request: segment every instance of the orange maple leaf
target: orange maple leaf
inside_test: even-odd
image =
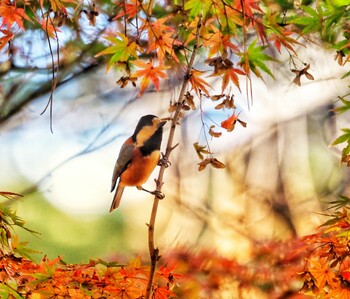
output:
[[[166,18],[161,18],[153,22],[149,22],[148,20],[141,19],[144,23],[141,30],[147,30],[148,34],[149,46],[146,53],[150,53],[152,51],[156,51],[158,59],[161,65],[167,52],[169,54],[170,54],[175,61],[180,62],[174,51],[174,46],[181,45],[181,42],[177,40],[172,36],[175,31],[173,28],[165,24],[168,20],[167,16]]]
[[[321,290],[322,289],[327,285],[333,288],[335,285],[336,277],[335,273],[331,270],[327,262],[327,258],[322,258],[317,261],[318,260],[310,260],[310,266],[309,270],[312,275],[315,279],[315,283],[317,287]]]
[[[192,86],[192,90],[196,90],[195,91],[198,96],[200,92],[200,90],[204,92],[208,97],[209,95],[209,91],[208,93],[207,87],[211,87],[211,85],[201,78],[200,77],[204,72],[197,70],[192,69],[190,73],[190,77],[189,82],[190,82]]]
[[[163,65],[157,66],[153,66],[153,62],[150,61],[146,63],[141,61],[142,60],[137,60],[132,62],[135,65],[142,69],[141,70],[137,70],[132,76],[138,78],[138,77],[142,77],[140,86],[140,90],[138,96],[141,96],[147,88],[151,82],[153,83],[157,91],[159,90],[159,78],[166,79],[168,78],[167,74],[162,70],[169,68]]]
[[[230,49],[234,51],[238,51],[238,47],[231,42],[231,36],[226,34],[227,35],[224,34],[217,28],[213,25],[209,26],[213,32],[205,35],[203,44],[204,46],[209,48],[209,52],[208,56],[211,57],[216,54],[220,52],[222,55],[226,55],[228,50]]]
[[[336,287],[338,288],[331,289],[323,298],[327,299],[331,299],[335,298],[340,299],[350,299],[350,289],[346,287]]]
[[[55,26],[53,24],[50,19],[43,19],[40,23],[40,24],[43,29],[47,34],[50,38],[56,39],[57,32],[61,32],[62,31]]]
[[[175,61],[175,62],[179,63],[179,60],[175,53],[173,46],[177,45],[181,45],[181,42],[180,42],[172,37],[173,33],[169,32],[161,35],[151,44],[149,46],[147,53],[151,53],[150,52],[155,50],[157,52],[157,56],[160,63],[162,63],[166,54],[166,53],[170,54]]]
[[[30,21],[30,19],[26,14],[24,9],[22,8],[17,8],[14,4],[9,1],[0,1],[0,15],[2,19],[2,22],[0,27],[7,26],[7,30],[11,28],[13,24],[17,24],[21,29],[25,30],[23,23],[24,19]]]
[[[245,75],[244,71],[241,70],[236,68],[233,68],[229,69],[224,72],[222,83],[222,92],[225,90],[230,80],[240,91],[240,89],[239,80],[237,74],[244,75]]]
[[[157,286],[154,286],[154,289],[153,298],[159,299],[163,299],[172,298],[176,295],[167,287]]]

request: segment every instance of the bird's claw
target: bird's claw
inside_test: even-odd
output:
[[[156,190],[150,193],[154,195],[157,197],[157,198],[161,200],[165,198],[165,194],[160,191]]]
[[[136,186],[138,190],[142,190],[151,194],[155,196],[159,199],[163,199],[165,196],[163,192],[162,194],[162,192],[158,190],[150,191],[146,189],[145,189],[141,186]]]
[[[162,156],[159,161],[158,164],[160,166],[164,165],[166,169],[167,168],[172,165],[171,164],[171,163],[168,158],[164,153],[161,153],[161,157]]]

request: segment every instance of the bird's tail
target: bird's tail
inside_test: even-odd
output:
[[[109,212],[111,212],[115,209],[119,207],[121,199],[124,189],[124,187],[119,184],[118,184],[111,206]]]

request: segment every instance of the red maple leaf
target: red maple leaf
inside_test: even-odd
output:
[[[126,1],[121,1],[115,4],[117,5],[117,6],[122,8],[122,10],[112,19],[115,20],[126,15],[128,19],[131,19],[135,17],[138,12],[142,7],[142,5],[140,1],[138,0],[131,0],[130,3],[126,3]]]
[[[235,115],[235,110],[232,115],[227,119],[221,122],[221,127],[225,129],[229,132],[233,131],[237,122],[237,121],[244,127],[246,127],[247,124],[239,119],[238,118],[239,114]]]

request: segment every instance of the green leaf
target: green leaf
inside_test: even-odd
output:
[[[128,39],[124,34],[120,33],[118,33],[118,37],[117,38],[113,37],[106,37],[107,40],[111,42],[114,45],[109,47],[95,55],[95,57],[106,55],[113,54],[108,63],[108,68],[110,68],[114,63],[119,62],[125,62],[133,58],[137,58],[137,54],[136,49],[137,49],[137,45],[134,41],[130,43]]]
[[[204,18],[209,11],[212,5],[212,1],[210,0],[191,0],[185,2],[185,10],[189,10],[190,11],[189,14],[190,17],[195,17],[200,15]]]
[[[340,136],[334,141],[333,142],[331,145],[333,146],[341,143],[348,142],[350,141],[350,133],[345,133],[347,134],[344,134]]]
[[[331,1],[334,2],[331,4],[335,4],[334,5],[339,7],[341,6],[345,6],[350,5],[350,0],[335,0]]]
[[[247,51],[247,56],[250,69],[259,77],[261,78],[261,75],[258,69],[259,68],[260,69],[269,75],[273,78],[274,78],[273,74],[272,73],[265,63],[267,61],[275,61],[275,59],[265,53],[264,51],[266,47],[264,46],[257,46],[256,43],[258,41],[254,41],[248,46]],[[245,63],[244,58],[240,62],[244,65]]]
[[[348,143],[346,147],[344,149],[343,147],[342,153],[342,157],[344,158],[350,154],[350,140],[348,140]]]
[[[302,32],[305,34],[320,31],[322,28],[322,24],[323,16],[318,13],[322,12],[320,9],[317,11],[312,8],[308,6],[301,6],[301,8],[307,15],[302,16],[294,18],[291,19],[291,23],[298,24],[296,25],[300,25],[303,27]]]
[[[336,200],[329,202],[330,206],[326,209],[335,209],[337,210],[344,207],[349,206],[350,206],[350,198],[346,196],[342,195],[340,195],[338,200]]]
[[[12,285],[9,286],[3,283],[0,283],[0,298],[7,299],[11,298],[20,299],[25,299],[15,290],[17,289],[17,285],[13,285],[15,284],[15,282],[11,282]],[[9,281],[8,284],[10,284]]]
[[[340,97],[339,99],[344,105],[338,107],[334,109],[334,111],[339,113],[343,113],[350,109],[350,101],[345,100],[344,98]]]
[[[343,79],[349,76],[350,76],[350,71],[348,72],[341,77],[341,79]]]

